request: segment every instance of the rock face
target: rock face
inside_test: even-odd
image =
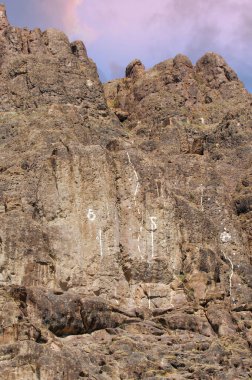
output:
[[[159,64],[147,71],[139,60],[134,61],[126,68],[126,78],[110,82],[103,87],[99,80],[94,63],[88,58],[84,45],[78,41],[70,44],[64,33],[51,29],[45,32],[15,28],[9,25],[4,7],[0,6],[0,237],[0,343],[0,380],[147,379],[247,379],[251,378],[252,316],[252,189],[251,154],[252,98],[232,70],[219,55],[208,53],[193,66],[189,59],[181,55]]]

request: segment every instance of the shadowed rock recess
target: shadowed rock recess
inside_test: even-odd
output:
[[[0,6],[0,303],[0,379],[5,380],[152,379],[247,380],[252,377],[251,349],[252,345],[252,134],[252,97],[222,57],[208,52],[194,66],[187,57],[179,55],[146,70],[140,60],[135,60],[127,67],[125,78],[112,81],[102,86],[95,65],[88,57],[81,41],[70,43],[63,33],[53,29],[45,31],[15,28],[9,25],[4,6]]]

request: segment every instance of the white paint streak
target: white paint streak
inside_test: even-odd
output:
[[[136,198],[139,188],[139,182],[137,182],[137,184],[134,194],[134,200]]]
[[[104,251],[103,253],[103,248],[102,235],[102,231],[103,230],[99,229],[98,235],[97,238],[98,242],[99,240],[100,252],[100,256],[103,257]]]
[[[109,206],[107,202],[106,203],[107,215],[109,216],[110,215]]]
[[[160,187],[161,197],[164,198],[163,190],[162,186],[162,182]]]
[[[157,223],[156,225],[157,217],[150,217],[151,225],[151,256],[153,259],[154,255],[154,233],[157,229]]]
[[[140,236],[138,236],[138,250],[141,255],[140,241]]]
[[[151,309],[151,292],[149,288],[148,297],[148,301],[149,309]]]
[[[119,301],[117,299],[117,288],[115,288],[114,294],[115,300],[116,298],[116,303],[119,304]]]
[[[229,262],[230,266],[229,284],[230,296],[231,301],[232,299],[231,295],[232,293],[232,280],[234,272],[234,265],[230,257],[222,251],[226,260]],[[225,244],[228,243],[232,241],[232,237],[230,233],[228,232],[226,228],[224,228],[224,232],[222,232],[220,236],[220,240]],[[233,253],[234,255],[234,252]]]
[[[200,200],[201,210],[204,211],[203,201],[204,193],[204,187],[202,183],[200,186],[201,197]]]
[[[128,152],[126,152],[127,154],[128,161],[130,165],[131,166],[134,173],[134,175],[136,179],[136,188],[134,192],[134,202],[136,199],[136,197],[138,193],[140,185],[139,181],[139,177],[137,171],[136,171],[134,166],[131,160],[130,156]]]
[[[230,264],[230,268],[229,283],[230,299],[233,299],[231,298],[232,292],[232,279],[234,272],[234,266],[232,260],[223,252],[225,258]]]
[[[143,258],[143,256],[142,255],[140,243],[141,235],[143,228],[141,225],[140,230],[140,231],[138,235],[138,240],[137,238],[138,242],[138,252],[140,253],[142,260]]]
[[[151,234],[151,244],[152,252],[151,256],[153,259],[154,255],[154,232],[152,229]]]

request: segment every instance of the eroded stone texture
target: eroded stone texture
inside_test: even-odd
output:
[[[94,65],[81,42],[70,43],[64,33],[51,29],[45,32],[15,28],[9,25],[4,7],[0,7],[0,293],[0,379],[16,380],[115,379],[247,379],[251,377],[251,316],[252,312],[251,219],[252,180],[251,165],[251,98],[233,71],[220,56],[208,52],[194,67],[187,57],[179,55],[147,71],[139,60],[134,61],[126,68],[126,78],[101,85]]]

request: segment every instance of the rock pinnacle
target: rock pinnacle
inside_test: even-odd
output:
[[[0,4],[0,30],[2,30],[9,26],[9,23],[6,12],[6,8],[4,4]]]

